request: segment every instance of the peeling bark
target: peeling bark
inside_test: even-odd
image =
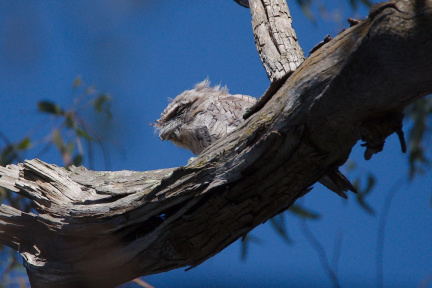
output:
[[[141,276],[187,266],[196,266],[217,253],[258,225],[290,207],[294,201],[311,190],[311,186],[331,169],[344,163],[358,140],[362,139],[372,146],[383,142],[386,137],[399,129],[402,109],[415,100],[432,92],[432,1],[405,0],[378,7],[366,20],[348,29],[315,51],[281,86],[262,109],[249,117],[242,126],[207,149],[192,162],[183,167],[143,172],[124,171],[114,172],[99,172],[73,167],[68,170],[35,159],[19,164],[0,168],[0,185],[33,201],[38,214],[26,213],[5,205],[0,206],[0,241],[21,253],[32,287],[112,287]]]

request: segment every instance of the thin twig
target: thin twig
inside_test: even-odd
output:
[[[376,260],[377,288],[381,288],[384,286],[383,277],[383,256],[385,236],[385,228],[388,217],[389,211],[391,207],[392,200],[401,187],[403,183],[408,180],[404,180],[404,177],[401,177],[390,189],[386,195],[384,205],[383,203],[382,213],[380,217],[378,228],[377,242],[376,253]]]
[[[339,288],[340,286],[338,279],[334,271],[331,267],[329,262],[324,248],[315,237],[312,233],[307,225],[306,220],[302,219],[301,222],[301,227],[304,234],[317,253],[319,257],[322,266],[325,271],[330,278],[332,282],[334,287]]]
[[[96,132],[81,119],[79,119],[79,123],[83,128],[85,131],[89,131],[94,139],[94,140],[100,148],[102,152],[104,161],[105,167],[106,170],[110,170],[110,164],[109,153],[106,148],[102,140]],[[94,164],[94,163],[93,155],[94,157],[91,141],[87,141],[89,154],[89,163],[91,168]]]
[[[6,136],[1,132],[0,133],[0,138],[2,138],[6,145],[11,146],[12,144]],[[13,148],[12,153],[13,155],[18,162],[23,162],[23,161],[19,155],[19,154],[15,152],[17,151],[14,149]]]
[[[333,255],[331,263],[331,266],[336,275],[338,272],[338,268],[341,252],[342,248],[343,236],[343,231],[341,230],[339,230],[336,235],[334,243]]]

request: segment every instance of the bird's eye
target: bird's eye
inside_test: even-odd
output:
[[[184,113],[187,107],[185,106],[178,106],[174,108],[172,109],[174,110],[169,111],[169,113],[164,116],[164,120],[167,121],[168,121],[175,118]]]
[[[176,109],[176,113],[174,114],[178,115],[184,113],[184,111],[185,111],[187,107],[185,106],[180,106]]]

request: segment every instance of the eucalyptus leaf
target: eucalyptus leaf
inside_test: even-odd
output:
[[[45,101],[47,100],[38,102],[38,109],[40,112],[57,115],[63,115],[64,113],[64,112],[60,106],[50,101]]]
[[[288,211],[301,217],[304,218],[314,219],[315,220],[321,218],[321,216],[317,213],[311,211],[299,205],[295,204],[291,206]]]

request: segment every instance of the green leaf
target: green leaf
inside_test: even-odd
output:
[[[371,215],[375,215],[375,211],[365,200],[366,196],[370,193],[375,185],[376,181],[375,177],[371,174],[369,173],[367,177],[367,183],[365,188],[363,189],[361,188],[358,180],[354,180],[354,186],[357,190],[357,201],[360,206],[368,213]]]
[[[73,165],[78,166],[82,164],[83,160],[83,155],[81,154],[76,155],[73,159],[72,164]]]
[[[25,150],[30,148],[31,144],[30,138],[28,137],[24,138],[19,144],[18,142],[17,149],[20,150]]]
[[[357,200],[360,206],[365,209],[365,211],[371,215],[375,215],[375,210],[368,204],[364,201],[364,197],[358,195],[357,198]]]
[[[60,130],[55,129],[52,133],[52,141],[61,152],[63,152],[64,148],[63,140],[61,135],[59,131]]]
[[[75,148],[75,144],[71,141],[67,143],[65,147],[65,151],[67,154],[72,155]]]
[[[369,172],[367,179],[367,184],[366,189],[360,192],[361,195],[365,196],[371,192],[376,182],[376,181],[375,177],[371,174]]]
[[[64,113],[64,112],[61,108],[61,107],[54,103],[49,101],[42,101],[38,102],[38,110],[41,112],[57,115],[63,115]]]
[[[94,107],[97,112],[101,112],[103,111],[103,107],[106,102],[111,101],[111,97],[109,95],[105,94],[100,94],[94,101]]]
[[[111,120],[112,116],[110,109],[110,102],[112,99],[110,95],[106,94],[101,94],[96,98],[94,100],[94,107],[97,113],[106,113],[107,117]]]
[[[352,170],[356,169],[356,163],[353,161],[349,160],[346,166],[348,171],[354,171]]]
[[[81,84],[82,86],[82,80],[81,75],[78,75],[75,79],[73,85],[73,89],[75,89],[79,87]]]
[[[76,133],[78,137],[82,137],[88,140],[88,141],[92,141],[94,139],[84,130],[79,128],[75,128]]]
[[[97,91],[93,85],[89,86],[85,89],[84,94],[86,95],[95,93]]]
[[[292,213],[297,215],[303,218],[307,218],[316,220],[317,219],[321,218],[321,216],[317,213],[311,211],[299,205],[295,205],[294,203],[288,210],[289,211]]]
[[[244,260],[245,260],[247,256],[248,248],[251,242],[258,243],[256,244],[261,244],[262,241],[258,238],[247,234],[243,239],[241,245],[242,243],[241,250],[241,259]]]
[[[74,126],[73,114],[69,113],[66,114],[65,123],[67,128],[73,128]]]
[[[280,236],[281,236],[283,240],[289,244],[291,244],[293,243],[292,239],[288,236],[287,229],[285,225],[284,218],[284,214],[280,214],[270,219],[270,224],[272,225],[276,232]]]
[[[365,5],[365,6],[370,7],[371,7],[373,3],[371,2],[373,1],[365,0],[361,0],[359,1]]]
[[[3,166],[5,166],[12,163],[16,158],[16,150],[14,146],[12,145],[7,145],[2,151],[0,158],[0,164]]]
[[[426,170],[430,168],[430,161],[424,147],[428,146],[424,144],[427,133],[431,129],[429,123],[430,123],[432,108],[432,98],[430,96],[420,99],[411,104],[407,109],[406,115],[413,122],[408,133],[409,161],[410,168],[409,175],[411,180],[418,174],[422,174]]]

